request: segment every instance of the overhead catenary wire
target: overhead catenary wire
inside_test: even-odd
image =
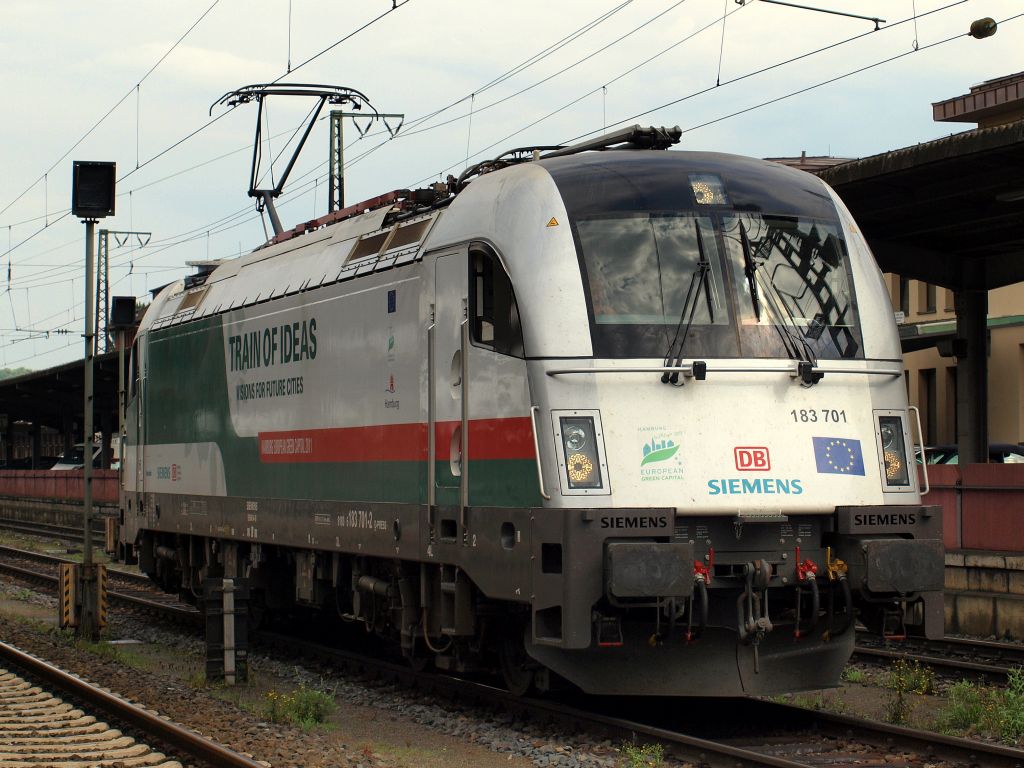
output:
[[[221,0],[215,0],[186,31],[150,68],[127,93],[123,96],[91,127],[34,182],[0,211],[1,216],[21,199],[41,180],[45,180],[47,174],[55,168],[124,102],[156,69],[214,8]],[[153,162],[162,157],[209,127],[231,112],[229,111],[212,118],[145,161],[137,164],[135,168],[119,178],[118,183],[122,182]],[[404,0],[385,12],[372,19],[352,32],[347,34],[321,51],[277,78],[276,82],[321,56],[411,1]],[[8,253],[33,239],[41,232],[64,217],[63,215],[53,222],[46,222],[45,226],[14,246],[9,247]]]
[[[747,78],[816,54],[845,43],[850,42],[875,32],[873,30],[846,39],[790,58],[737,77],[727,81],[722,85],[726,85],[743,80]],[[720,18],[696,31],[690,36],[679,41],[657,53],[640,63],[631,67],[618,75],[608,82],[610,83],[614,82],[631,73],[642,66],[662,55],[672,48],[676,47],[687,39],[720,22]],[[517,133],[521,132],[551,116],[551,115],[576,103],[590,95],[595,91],[590,91],[561,108],[518,130]],[[377,150],[386,144],[386,142],[374,147],[351,161],[350,165],[353,165],[365,156]],[[490,149],[506,141],[516,134],[512,134],[475,153],[479,154]],[[966,2],[968,0],[958,0],[958,1],[934,10],[928,13],[935,13]],[[703,89],[683,98],[691,98],[696,95],[707,92],[712,89]],[[894,23],[885,29],[888,29],[910,20],[909,19]],[[574,141],[592,134],[588,133],[567,141]],[[180,241],[175,244],[181,244],[194,238]],[[238,225],[237,224],[230,224],[225,228],[230,228]],[[620,122],[621,123],[641,115],[637,115]],[[427,177],[424,181],[434,177],[433,176]],[[454,165],[449,167],[454,169]],[[156,254],[152,251],[152,255]],[[736,12],[738,9],[731,12]]]
[[[845,75],[830,79],[814,86],[808,86],[807,88],[801,89],[794,91],[790,94],[767,101],[765,104],[769,103],[773,103],[782,99],[783,98],[787,98],[792,95],[796,95],[811,89],[815,87],[821,87],[829,82],[833,82],[837,80],[842,79],[842,77],[847,77],[860,71],[871,68],[873,66],[878,66],[900,57],[892,57],[882,61],[850,72]],[[756,108],[761,105],[754,105],[754,106],[745,108],[745,109],[717,118],[715,120],[708,123],[700,124],[687,129],[689,131],[696,130],[704,125],[713,123],[714,122],[719,122],[722,120],[728,119],[737,115],[742,114]],[[643,113],[639,113],[633,117],[625,118],[621,122],[629,121],[630,120],[652,111],[663,108],[667,106],[678,103],[686,98],[691,98],[694,96],[707,91],[702,90],[697,94],[689,95],[684,97],[683,99],[674,100],[673,102],[670,102],[666,105],[662,105],[658,107],[654,107],[649,110]],[[763,68],[750,73],[737,78],[727,81],[722,85],[726,85],[743,79],[765,71],[769,68]],[[371,154],[381,147],[386,145],[386,143],[374,147],[370,149],[365,152],[357,158],[353,160],[353,164],[359,160]],[[780,62],[772,66],[771,68],[784,65],[785,63],[789,63],[789,59],[785,62]],[[229,228],[231,226],[236,226],[237,224],[233,222],[226,222],[226,228]],[[169,248],[182,244],[180,243],[170,243],[166,246]],[[795,57],[791,60],[793,61],[797,60],[811,54],[805,54],[800,57]],[[608,122],[607,121],[602,114],[602,124],[601,128],[604,129],[604,123]],[[223,218],[229,219],[235,215],[241,215],[239,214],[232,214]],[[314,179],[311,182],[314,188],[318,180]],[[722,20],[720,16],[716,22],[721,23]],[[929,13],[937,12],[943,9],[937,9]],[[464,115],[458,119],[462,119],[464,117],[469,117],[466,115]],[[607,87],[607,85],[603,85],[602,90]],[[954,3],[950,5],[957,5],[961,3]],[[479,114],[480,108],[475,110]],[[174,175],[180,174],[182,172],[176,172]],[[207,162],[200,165],[202,165],[213,161],[205,161]],[[954,39],[959,36],[959,35],[949,39]],[[236,151],[244,151],[244,148],[241,149]],[[941,42],[948,42],[946,41],[941,41],[937,44],[941,44]],[[926,47],[928,48],[934,47],[930,45]],[[583,134],[584,137],[591,134]],[[926,48],[925,46],[922,46],[922,50]],[[148,184],[145,186],[150,186],[152,182]],[[922,14],[921,17],[922,17],[928,14]],[[945,6],[945,8],[952,7],[950,6]],[[615,81],[613,80],[608,82],[610,83]],[[835,45],[842,44],[843,43],[838,43]],[[612,123],[613,127],[616,123]],[[297,192],[300,190],[296,189],[295,191]],[[200,227],[196,229],[204,229]],[[962,3],[966,0],[961,0]],[[825,50],[824,48],[818,50]],[[485,152],[486,150],[480,150]],[[501,140],[504,141],[505,139]]]
[[[485,89],[505,80],[513,73],[524,70],[528,66],[543,58],[551,52],[558,49],[568,41],[577,38],[581,30],[587,31],[606,20],[633,1],[628,0],[593,20],[540,53],[536,54],[484,86]],[[135,173],[180,145],[228,114],[228,112],[224,112],[208,121],[144,162],[137,164],[136,168],[122,176],[118,181],[119,184]],[[403,5],[407,4],[410,0],[404,2],[384,13],[379,15],[353,32],[345,36],[276,79],[275,83],[287,75],[312,61],[382,18]],[[36,232],[23,242],[27,242],[40,232]],[[678,0],[677,5],[685,0]],[[245,151],[242,147],[239,151]]]
[[[175,42],[118,101],[77,140],[46,170],[44,174],[0,210],[1,216],[59,165],[73,151],[101,125],[166,59],[221,1],[215,0]]]
[[[559,40],[476,89],[475,93],[481,93],[497,85],[545,58],[606,21],[634,1],[626,0],[598,16]],[[118,179],[118,183],[123,182],[135,173],[195,136],[229,113],[225,112],[215,118],[207,121],[198,128],[191,131],[183,137],[142,163],[137,162],[137,168]],[[251,150],[251,144],[238,149],[192,166],[188,168],[134,188],[136,191],[147,188],[159,183],[233,154]],[[390,13],[389,11],[372,20],[355,31],[337,41],[295,68],[295,70],[316,58]],[[425,116],[410,121],[409,125],[414,125],[430,118],[470,98],[466,96]],[[45,213],[43,217],[34,217],[13,223],[15,226],[33,222],[45,217]],[[294,70],[290,69],[278,78],[275,83]],[[141,82],[155,69],[155,65],[139,82]],[[63,209],[57,213],[64,213],[70,209]],[[119,197],[127,193],[118,193]],[[284,132],[273,137],[282,136]]]

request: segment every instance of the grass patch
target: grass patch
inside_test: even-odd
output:
[[[626,768],[652,768],[663,765],[664,757],[664,747],[660,744],[649,744],[639,745],[626,743],[621,749],[622,759],[619,763]]]
[[[951,686],[947,692],[947,705],[937,719],[936,726],[940,732],[951,735],[961,733],[969,733],[989,729],[993,721],[994,703],[994,690],[963,680]]]
[[[276,723],[289,723],[307,729],[325,722],[335,708],[334,696],[324,691],[307,688],[302,684],[297,690],[283,694],[276,691],[265,693],[262,714],[268,721]]]
[[[886,673],[882,681],[882,686],[887,690],[884,700],[884,717],[887,722],[896,725],[906,724],[915,705],[910,694],[927,695],[935,693],[935,675],[932,669],[916,660],[897,659]]]
[[[812,695],[795,695],[791,701],[791,705],[807,709],[818,711],[826,708],[823,694],[819,693]]]
[[[932,669],[916,660],[897,659],[891,666],[886,674],[882,684],[885,688],[906,693],[914,693],[922,695],[929,695],[935,693],[935,674]]]
[[[1019,744],[1024,738],[1024,668],[1010,669],[1006,688],[998,688],[961,681],[950,687],[945,708],[937,719],[935,725],[940,732],[953,735],[962,734],[983,734],[992,735],[1011,745]]]
[[[150,671],[153,666],[145,657],[131,650],[127,646],[113,645],[102,641],[94,643],[83,639],[79,639],[74,642],[79,648],[96,656],[107,659],[123,666],[143,671]]]
[[[860,684],[865,682],[865,675],[863,671],[855,667],[848,666],[843,669],[841,677],[843,681],[855,684]]]
[[[1003,740],[1012,743],[1017,743],[1024,739],[1024,668],[1014,668],[1009,671],[1007,688],[1002,692],[1003,706],[1000,715],[1000,735]]]

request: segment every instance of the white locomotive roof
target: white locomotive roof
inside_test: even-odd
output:
[[[156,329],[253,304],[412,262],[439,211],[383,227],[384,221],[393,208],[385,206],[298,237],[265,246],[239,258],[221,262],[205,280],[191,286],[189,280],[181,280],[168,286],[155,301],[152,313],[148,313],[143,325]]]

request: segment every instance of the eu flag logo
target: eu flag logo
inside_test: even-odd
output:
[[[852,475],[865,475],[864,465],[860,441],[855,439],[826,437],[813,437],[814,454],[818,473]]]

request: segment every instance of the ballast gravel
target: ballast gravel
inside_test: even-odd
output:
[[[142,672],[75,645],[67,636],[38,624],[0,616],[0,639],[115,691],[213,739],[271,766],[392,768],[425,765],[477,766],[485,749],[494,754],[488,764],[558,768],[610,768],[628,764],[615,743],[593,739],[584,734],[570,734],[519,721],[514,715],[484,712],[390,684],[365,681],[320,668],[250,652],[249,663],[254,676],[276,679],[275,687],[282,692],[301,686],[333,694],[338,708],[333,727],[305,729],[270,722],[168,672]],[[197,661],[205,657],[205,644],[195,636],[162,623],[151,623],[131,614],[113,614],[106,634],[110,640],[130,639],[153,646],[175,649],[177,653]],[[421,757],[412,743],[408,749],[368,748],[346,728],[347,712],[370,708],[380,713],[381,729],[409,728],[433,733],[434,749]],[[17,587],[18,599],[56,610],[56,600]],[[11,598],[10,591],[0,582],[0,596]],[[684,765],[666,758],[662,766]],[[436,754],[440,742],[443,754]]]

